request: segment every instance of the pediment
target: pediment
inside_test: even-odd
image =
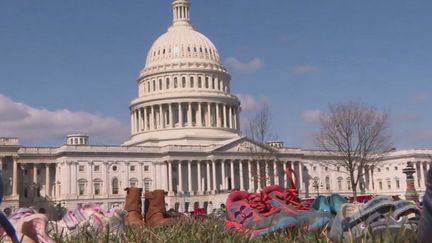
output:
[[[236,152],[240,153],[267,152],[274,152],[274,150],[268,146],[260,144],[256,142],[245,137],[241,137],[243,138],[237,139],[219,147],[213,151],[222,152]]]

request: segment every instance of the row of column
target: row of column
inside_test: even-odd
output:
[[[417,187],[425,188],[426,187],[427,171],[431,168],[432,162],[420,161],[415,161],[417,162],[413,162],[414,168],[416,169],[416,173],[414,173],[415,183]]]
[[[13,198],[17,198],[18,196],[18,166],[19,162],[18,161],[18,157],[12,157],[13,161],[12,174],[12,192],[11,197]],[[50,164],[48,163],[43,165],[45,165],[45,195],[47,196],[51,196],[50,175]],[[39,164],[31,164],[32,166],[32,183],[35,185],[39,184],[37,172],[38,167],[41,167],[37,165]],[[3,161],[1,160],[0,159],[1,163],[0,167],[2,171],[3,165]],[[22,165],[29,165],[26,163]]]
[[[303,180],[302,167],[300,162],[261,161],[241,160],[205,160],[203,161],[168,161],[168,176],[167,174],[168,183],[162,182],[162,185],[154,185],[170,192],[176,191],[181,193],[186,192],[196,192],[200,195],[207,193],[232,189],[247,190],[252,192],[261,190],[263,186],[274,184],[286,187],[290,186],[289,179],[284,172],[289,166],[296,171],[297,178],[294,178],[298,190],[302,185]],[[173,181],[174,176],[173,174],[176,169],[177,173],[177,183]],[[186,173],[188,175],[184,175],[183,167],[187,166]],[[187,185],[182,179],[187,177]],[[156,173],[163,176],[163,174],[156,172]],[[193,172],[192,167],[196,167]]]
[[[238,130],[239,124],[238,107],[229,105],[217,103],[191,102],[183,102],[179,103],[174,103],[154,105],[144,107],[136,109],[131,113],[131,122],[132,134],[136,134],[142,132],[168,128],[199,127],[212,127],[234,129]]]

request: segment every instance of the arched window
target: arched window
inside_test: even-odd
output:
[[[100,179],[95,179],[93,182],[94,194],[96,195],[100,195],[101,193],[102,184],[102,180]]]
[[[166,78],[166,89],[169,89],[170,85],[170,81],[169,78]]]
[[[131,187],[137,187],[138,185],[138,180],[136,178],[132,178],[131,180],[130,178],[129,185]]]
[[[400,189],[400,182],[399,178],[395,178],[395,181],[396,189]]]
[[[87,181],[85,179],[81,179],[79,180],[78,181],[78,192],[80,196],[84,195],[86,191],[86,189]]]
[[[147,178],[145,179],[144,180],[144,190],[145,192],[149,192],[151,190],[152,184],[152,180],[148,178]]]
[[[194,79],[192,76],[190,79],[190,87],[193,88],[194,88]]]
[[[329,176],[326,176],[325,180],[326,190],[330,190],[330,180]]]
[[[185,88],[186,86],[186,78],[184,77],[182,77],[182,88]]]
[[[112,194],[117,195],[119,192],[119,183],[117,178],[114,178],[112,181]]]
[[[389,179],[387,179],[387,189],[390,190],[391,190],[391,180]]]
[[[205,79],[205,88],[209,88],[209,79],[207,76]]]
[[[153,89],[151,90],[155,91],[156,89],[156,84],[154,79],[152,85],[153,83]]]
[[[342,177],[338,177],[337,180],[338,186],[338,190],[341,191],[342,191],[342,184],[343,178]]]
[[[383,190],[383,185],[381,180],[378,181],[379,186],[379,190]]]
[[[159,79],[159,90],[162,90],[163,88],[162,83],[162,79]]]
[[[202,78],[200,77],[198,77],[198,88],[201,88],[202,86]]]
[[[174,77],[174,88],[177,88],[178,86],[178,84],[177,77]]]

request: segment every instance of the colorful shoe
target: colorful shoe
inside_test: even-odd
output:
[[[50,222],[50,231],[60,237],[67,237],[76,236],[80,231],[85,230],[96,233],[107,232],[107,229],[113,230],[117,232],[123,230],[125,213],[123,209],[117,208],[112,210],[112,212],[107,212],[100,207],[100,206],[96,204],[89,203],[87,204],[78,204],[74,210],[69,210],[60,221],[54,221]]]
[[[282,229],[297,226],[298,220],[293,214],[289,214],[277,207],[271,206],[271,198],[262,192],[260,193],[250,193],[243,191],[236,191],[229,194],[226,205],[227,209],[227,214],[224,220],[225,227],[229,230],[235,230],[241,233],[245,233],[255,235],[263,235]]]
[[[23,242],[30,242],[51,243],[55,243],[55,241],[49,237],[47,227],[48,222],[48,218],[44,214],[36,213],[33,209],[27,208],[20,208],[12,213],[9,219],[12,224],[16,230],[18,239]]]

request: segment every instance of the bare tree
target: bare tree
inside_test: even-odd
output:
[[[359,102],[352,102],[329,105],[329,111],[321,116],[320,121],[321,128],[315,138],[319,146],[330,154],[334,159],[325,163],[330,166],[344,168],[341,171],[348,174],[354,198],[357,201],[357,187],[368,169],[373,168],[381,161],[384,154],[392,148],[392,137],[389,130],[389,113]]]
[[[271,182],[272,174],[266,174],[266,166],[268,166],[268,162],[272,162],[276,163],[277,159],[277,155],[276,150],[266,145],[267,141],[274,139],[271,126],[271,114],[269,106],[267,103],[264,103],[251,118],[246,123],[244,131],[247,137],[256,142],[261,146],[256,146],[250,147],[252,157],[257,161],[258,165],[258,170],[253,173],[253,181],[263,187],[267,184]],[[268,170],[269,172],[272,170]]]

